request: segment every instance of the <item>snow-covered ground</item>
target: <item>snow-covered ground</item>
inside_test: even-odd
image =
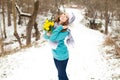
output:
[[[67,8],[67,12],[72,12],[75,14],[76,18],[76,19],[72,25],[71,26],[72,35],[73,35],[75,42],[74,48],[69,46],[70,54],[69,62],[67,67],[67,71],[69,79],[72,80],[120,80],[118,79],[112,79],[112,71],[109,70],[111,69],[107,63],[106,59],[102,56],[100,46],[101,45],[104,38],[104,35],[98,32],[87,28],[81,23],[80,23],[83,18],[84,18],[83,16],[84,10],[73,9]],[[0,58],[0,80],[57,80],[57,73],[56,69],[54,65],[52,54],[50,48],[47,41],[43,43],[42,44],[40,40],[39,42],[38,40],[37,45],[27,49],[22,49],[21,51],[14,54],[3,57]],[[44,40],[43,38],[42,40]],[[119,70],[118,72],[120,72]]]

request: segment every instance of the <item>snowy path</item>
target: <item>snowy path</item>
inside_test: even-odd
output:
[[[74,36],[73,36],[75,40],[76,43],[75,50],[72,50],[70,54],[70,58],[71,60],[69,61],[70,63],[71,64],[67,66],[69,67],[70,65],[70,69],[68,70],[73,70],[72,72],[70,71],[71,75],[75,75],[71,77],[71,80],[107,80],[106,77],[108,77],[107,72],[106,74],[107,70],[107,66],[103,60],[104,60],[101,55],[99,51],[98,52],[98,47],[101,42],[102,42],[103,36],[103,35],[96,31],[88,29],[83,25],[78,23],[83,19],[83,15],[80,13],[84,13],[83,12],[76,10],[74,10],[74,12],[76,15],[76,20],[74,26],[76,26],[72,30]]]
[[[98,47],[102,40],[103,35],[96,31],[90,30],[83,26],[85,25],[80,24],[80,20],[82,20],[83,16],[81,13],[83,12],[76,9],[68,9],[68,11],[73,11],[76,17],[74,27],[72,27],[73,36],[75,40],[76,44],[74,47],[74,48],[69,47],[70,51],[70,57],[69,62],[67,68],[68,75],[70,80],[111,80],[108,78],[109,76],[107,72],[107,66],[104,60],[98,50]],[[26,50],[22,50],[21,52],[11,55],[7,56],[4,58],[0,58],[0,76],[0,80],[57,80],[57,72],[54,65],[50,48],[47,44],[46,42],[45,45],[41,47],[35,48],[37,47],[33,47],[31,48]],[[2,67],[1,65],[5,64]]]

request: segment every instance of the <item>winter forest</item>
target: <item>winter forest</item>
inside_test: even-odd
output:
[[[53,56],[51,52],[51,47],[48,40],[43,37],[45,32],[43,28],[46,19],[54,20],[61,12],[72,13],[76,16],[74,22],[69,25],[70,27],[71,33],[75,42],[74,46],[67,45],[69,52],[69,59],[66,71],[69,78],[69,80],[120,80],[120,0],[0,0],[0,80],[58,80],[57,75],[57,71],[54,64]]]

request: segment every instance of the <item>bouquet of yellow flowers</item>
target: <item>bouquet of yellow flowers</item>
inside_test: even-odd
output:
[[[54,22],[51,20],[46,19],[46,20],[43,26],[43,29],[48,32],[51,32],[53,27],[54,27]]]

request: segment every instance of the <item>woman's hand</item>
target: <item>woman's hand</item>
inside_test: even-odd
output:
[[[69,27],[67,26],[63,26],[63,29],[67,29]]]
[[[51,35],[51,32],[47,32],[46,35],[49,36]]]

